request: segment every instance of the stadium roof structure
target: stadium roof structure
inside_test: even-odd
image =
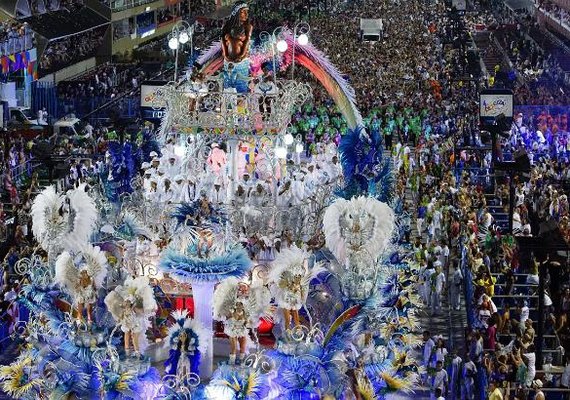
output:
[[[102,26],[110,24],[109,20],[90,8],[86,7],[80,9],[70,11],[65,9],[54,12],[46,13],[33,16],[26,18],[20,20],[23,22],[27,22],[33,31],[48,40],[53,40],[73,35],[93,29]]]
[[[0,3],[0,9],[5,13],[12,18],[17,18],[22,15],[30,15],[31,13],[29,6],[28,0],[2,0]]]

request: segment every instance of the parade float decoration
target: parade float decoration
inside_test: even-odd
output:
[[[204,51],[188,75],[190,80],[165,85],[155,99],[167,107],[159,135],[163,148],[149,147],[149,140],[111,145],[102,177],[90,190],[83,186],[63,194],[50,187],[38,195],[32,209],[34,235],[48,256],[38,253],[17,263],[17,272],[29,279],[16,300],[32,312],[29,322],[17,327],[27,342],[17,361],[0,369],[0,381],[5,392],[17,398],[55,397],[149,399],[296,399],[351,398],[356,393],[371,399],[412,391],[422,371],[414,361],[412,351],[419,343],[416,310],[421,305],[415,293],[415,266],[402,255],[394,238],[395,218],[390,206],[390,163],[382,161],[382,140],[377,133],[366,133],[349,84],[323,53],[285,27],[256,35],[247,15],[248,5],[238,1],[222,31],[222,40]],[[302,173],[299,162],[303,138],[287,135],[292,113],[313,95],[310,85],[283,76],[284,72],[296,62],[310,71],[330,94],[350,127],[339,147],[345,181],[330,182],[314,190],[306,201],[282,202],[279,196],[288,190],[281,177]],[[165,178],[157,162],[159,154],[178,163],[194,194],[158,205],[144,187]],[[193,301],[193,316],[185,308],[166,317],[168,329],[155,329],[157,300],[174,280]],[[214,366],[213,318],[223,323],[231,359]],[[243,193],[257,190],[247,179],[254,176],[270,186],[271,202],[247,201]],[[259,258],[248,247],[248,237],[281,233],[279,243],[263,240],[269,249]],[[260,317],[275,322],[271,345],[265,347],[256,335]],[[223,181],[228,187],[227,199],[216,203],[199,190]],[[144,173],[148,180],[135,175],[145,157],[152,157]],[[165,365],[163,378],[151,364],[151,348],[153,360]],[[106,212],[98,221],[96,204]],[[87,191],[97,193],[94,201]]]

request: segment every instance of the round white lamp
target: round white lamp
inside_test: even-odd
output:
[[[299,45],[304,46],[308,44],[309,40],[308,35],[303,33],[304,34],[299,35],[299,36],[297,39]]]
[[[279,40],[277,43],[277,49],[278,51],[283,53],[283,52],[287,51],[288,47],[288,45],[286,41],[284,40]]]
[[[189,40],[189,36],[187,32],[186,31],[182,31],[179,36],[178,39],[178,41],[182,44],[184,44],[188,42]]]
[[[175,37],[173,37],[169,39],[168,44],[169,48],[173,50],[175,50],[178,48],[179,42],[177,38]]]

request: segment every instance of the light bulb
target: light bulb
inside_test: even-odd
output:
[[[300,34],[297,40],[299,44],[299,45],[304,46],[308,44],[309,40],[308,35],[304,34]]]
[[[294,138],[292,134],[288,133],[284,136],[284,141],[285,145],[289,146],[289,145],[293,144],[294,140]]]
[[[178,38],[178,41],[182,44],[184,44],[188,42],[189,40],[189,36],[187,32],[183,31],[184,32],[181,32]]]
[[[169,39],[168,45],[170,49],[175,50],[178,48],[178,43],[179,45],[178,39],[174,37],[173,37]]]
[[[275,150],[275,156],[280,159],[285,159],[287,155],[287,151],[285,147],[276,147]]]
[[[297,143],[295,149],[296,152],[298,153],[302,153],[304,149],[304,147],[302,143]]]
[[[278,51],[283,53],[283,52],[287,51],[288,47],[288,45],[286,41],[284,40],[279,40],[277,43],[277,49]]]

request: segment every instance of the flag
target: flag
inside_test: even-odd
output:
[[[2,72],[5,74],[9,72],[9,62],[7,57],[1,57]]]

